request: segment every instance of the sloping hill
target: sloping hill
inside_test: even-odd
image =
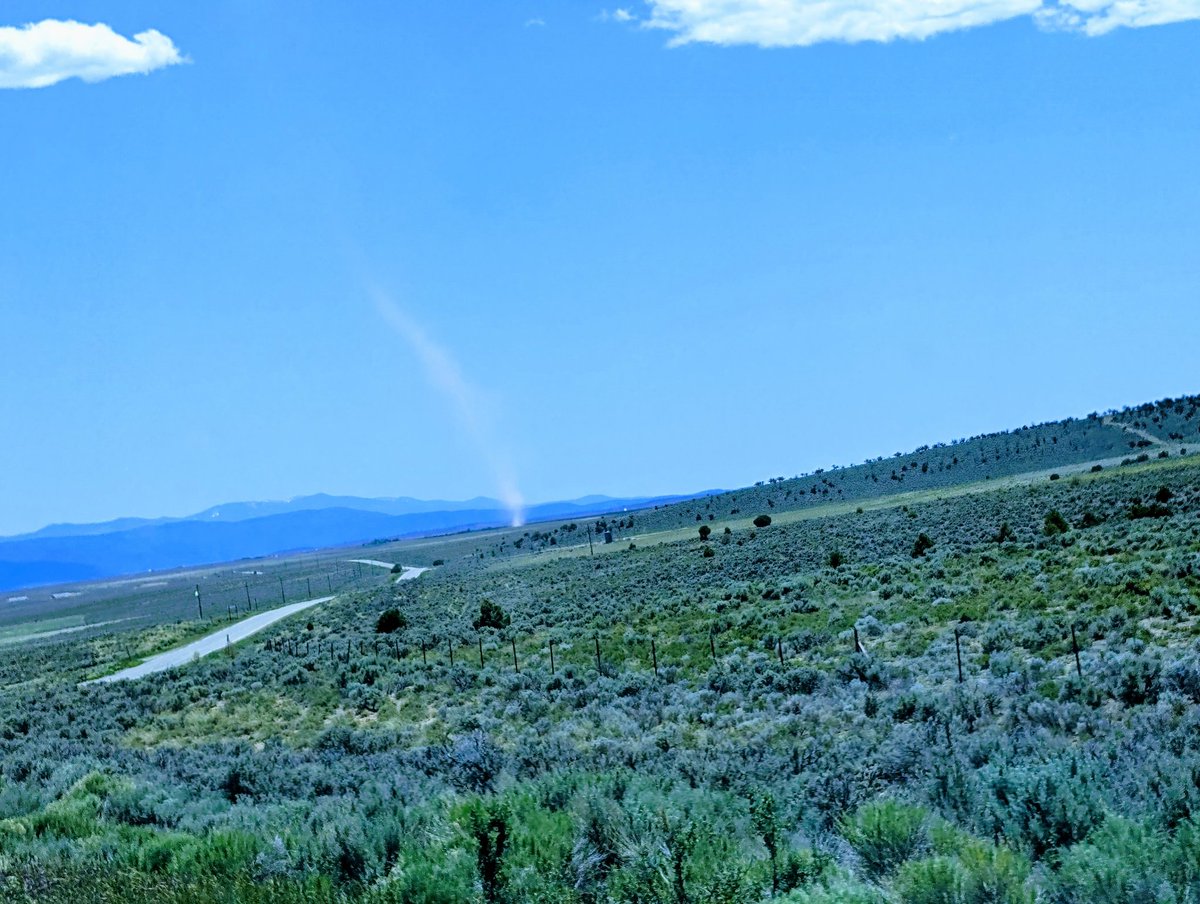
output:
[[[763,481],[753,487],[707,497],[701,502],[681,504],[638,516],[638,530],[659,530],[736,514],[747,515],[800,508],[832,501],[854,501],[892,494],[940,488],[1089,463],[1125,459],[1143,454],[1174,455],[1188,451],[1185,442],[1155,443],[1142,434],[1151,426],[1162,439],[1193,436],[1193,451],[1200,448],[1200,395],[1177,400],[1169,399],[1106,416],[1096,414],[922,447],[909,453],[877,458],[856,466],[823,470],[792,478]]]

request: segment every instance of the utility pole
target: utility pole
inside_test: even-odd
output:
[[[201,595],[199,585],[197,584],[194,592],[199,612],[199,618],[203,620],[203,613]]]
[[[286,598],[282,576],[278,577],[279,582],[281,594],[281,599],[284,605],[286,605]]]

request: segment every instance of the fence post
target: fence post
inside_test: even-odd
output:
[[[596,665],[598,673],[601,669],[601,655],[598,634],[594,636],[595,648]]]
[[[659,678],[658,660],[657,662],[656,646],[654,638],[651,638],[651,647],[653,667],[656,678]]]
[[[964,682],[962,663],[961,648],[958,628],[956,627],[954,631],[954,635],[956,650],[958,681],[960,683]]]
[[[785,666],[783,647],[782,636],[777,641],[777,649],[779,661],[781,666]]]
[[[512,650],[514,668],[515,672],[519,674],[520,671],[515,643],[515,638],[510,637],[510,642]]]
[[[1082,680],[1082,675],[1079,651],[1074,623],[1071,626],[1071,632],[1072,648],[1077,671],[1077,676]]]
[[[551,672],[553,676],[555,673],[555,665],[553,644],[553,640],[551,638],[549,641],[550,662]]]
[[[482,638],[480,635],[477,639],[478,643],[479,659],[480,663],[480,667],[482,670],[485,666],[484,663],[484,653],[482,643]]]
[[[453,642],[451,638],[448,637],[447,640],[449,655],[449,663],[452,668],[454,664]]]

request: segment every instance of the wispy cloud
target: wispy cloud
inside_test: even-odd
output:
[[[142,31],[130,39],[116,33],[107,25],[48,19],[19,27],[0,27],[0,88],[37,88],[50,86],[69,78],[79,78],[87,82],[96,82],[117,76],[148,73],[154,70],[183,62],[184,58],[170,38],[155,30]]]
[[[1100,35],[1122,27],[1143,27],[1176,23],[1192,20],[1200,20],[1200,3],[1195,0],[1060,0],[1056,3],[1046,3],[1038,15],[1039,21],[1043,26],[1081,31],[1089,35]]]
[[[637,17],[628,9],[619,7],[611,11],[606,9],[601,11],[598,18],[602,21],[612,21],[624,23],[637,21]]]
[[[524,25],[526,28],[535,27],[545,27],[546,23],[541,17],[534,17],[525,21]]]
[[[384,293],[375,289],[372,293],[378,312],[405,342],[421,364],[428,380],[449,402],[462,429],[490,468],[500,498],[512,516],[514,527],[524,523],[525,500],[519,488],[514,465],[504,445],[499,439],[493,418],[487,413],[492,409],[481,393],[465,376],[458,362],[448,350],[429,336],[423,328]]]
[[[940,33],[978,27],[1021,17],[1031,17],[1043,28],[1098,35],[1123,27],[1141,27],[1200,19],[1199,0],[646,0],[648,15],[639,21],[642,26],[673,32],[670,44],[702,43],[772,47],[807,46],[825,42],[883,42],[901,39],[920,40]],[[618,20],[617,14],[604,14],[605,19]]]

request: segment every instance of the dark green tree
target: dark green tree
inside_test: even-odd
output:
[[[510,624],[510,617],[500,606],[489,599],[485,599],[481,604],[479,617],[473,622],[475,629],[488,628],[502,630]]]
[[[381,613],[377,621],[376,628],[376,633],[383,634],[389,634],[407,627],[407,621],[404,615],[396,608],[390,608]]]
[[[915,558],[925,557],[926,553],[934,548],[933,542],[928,535],[922,532],[915,541],[911,556]]]
[[[1070,527],[1066,520],[1060,512],[1056,510],[1051,510],[1045,517],[1043,531],[1046,536],[1054,536],[1067,533]]]

